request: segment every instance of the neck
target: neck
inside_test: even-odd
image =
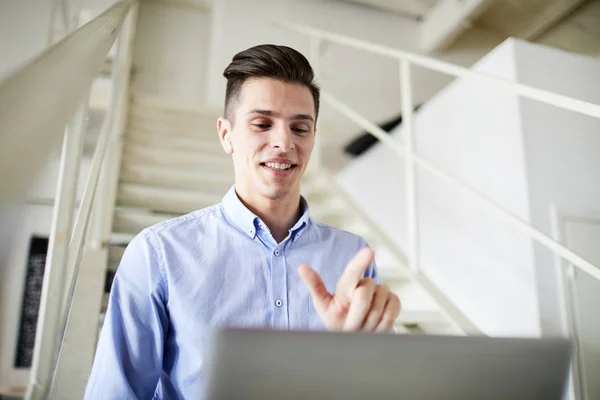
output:
[[[272,199],[257,195],[253,195],[240,190],[236,186],[236,192],[240,200],[247,208],[261,219],[266,224],[277,243],[279,243],[288,236],[288,231],[291,229],[301,216],[300,201],[300,192],[288,195],[282,198]]]

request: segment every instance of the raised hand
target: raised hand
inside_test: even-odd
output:
[[[384,285],[378,285],[372,278],[363,278],[365,271],[373,261],[374,257],[373,251],[368,248],[363,248],[350,260],[338,282],[334,295],[328,292],[319,274],[307,265],[301,265],[298,270],[301,277],[311,294],[315,308],[328,330],[333,331],[357,331],[386,332],[392,329],[395,320],[399,314],[401,306],[399,298]]]

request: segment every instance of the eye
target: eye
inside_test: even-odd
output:
[[[258,131],[262,131],[270,129],[273,125],[271,120],[267,118],[254,118],[254,119],[250,121],[251,127],[253,130]]]
[[[301,126],[297,126],[295,127],[291,127],[291,130],[296,133],[300,135],[304,135],[308,134],[310,130],[306,127]]]

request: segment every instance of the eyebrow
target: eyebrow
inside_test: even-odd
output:
[[[282,116],[278,113],[274,112],[270,110],[257,109],[253,109],[247,113],[248,115],[253,114],[258,114],[271,117],[279,118]],[[289,119],[294,120],[309,120],[313,122],[314,122],[314,118],[310,115],[306,114],[295,114]]]

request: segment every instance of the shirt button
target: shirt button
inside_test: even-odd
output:
[[[277,307],[281,307],[283,304],[282,300],[278,299],[275,303]]]
[[[274,251],[274,253],[277,257],[278,256],[281,254],[279,250],[278,249]]]

